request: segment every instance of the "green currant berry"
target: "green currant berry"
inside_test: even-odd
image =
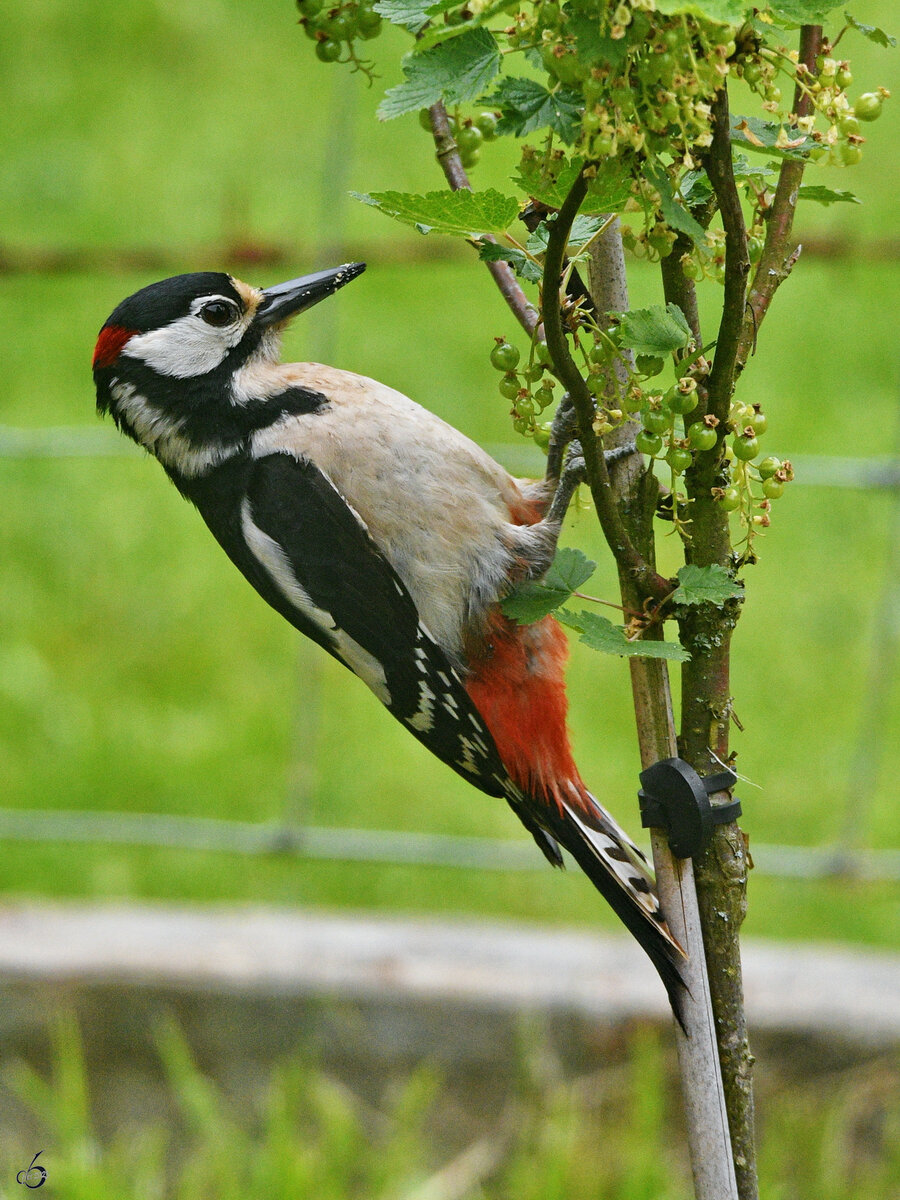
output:
[[[860,121],[874,121],[881,115],[883,104],[882,97],[877,93],[863,93],[856,101],[853,107],[854,114]]]
[[[693,447],[700,452],[705,452],[713,449],[717,443],[717,434],[715,429],[705,425],[701,421],[689,426],[688,437]]]
[[[336,41],[352,41],[357,31],[357,20],[356,13],[350,9],[344,9],[331,19],[325,27],[325,31]]]
[[[380,14],[368,8],[361,8],[358,15],[358,28],[359,36],[365,40],[371,40],[378,36],[381,32],[383,22]]]
[[[541,379],[543,375],[543,367],[540,363],[534,362],[524,368],[522,372],[527,382],[534,383]]]
[[[748,461],[753,459],[759,452],[759,444],[756,436],[747,436],[742,434],[734,438],[733,445],[733,450],[736,457],[743,461]]]
[[[531,423],[529,419],[525,417],[516,417],[513,421],[513,425],[515,432],[524,435],[528,434],[531,427]]]
[[[338,61],[342,52],[340,43],[330,38],[317,41],[315,50],[316,54],[320,61],[329,63]]]
[[[490,361],[497,370],[505,372],[512,372],[519,365],[520,353],[517,347],[505,341],[501,341],[495,345],[490,354]]]
[[[841,163],[846,166],[852,166],[858,164],[862,156],[862,151],[860,147],[856,145],[848,143],[841,143],[839,152]]]
[[[538,446],[545,451],[549,448],[552,428],[552,422],[548,421],[536,426],[533,435],[533,439]]]
[[[762,74],[761,67],[754,61],[746,63],[743,67],[743,76],[748,85],[753,87],[760,81]]]
[[[312,17],[318,14],[324,6],[324,0],[297,0],[297,7],[302,16],[307,17]]]
[[[642,424],[644,429],[653,434],[662,434],[669,428],[670,424],[669,418],[666,412],[660,409],[649,408],[642,411],[641,416]]]
[[[690,450],[681,446],[673,445],[669,449],[665,457],[667,462],[676,474],[681,474],[691,465],[692,457]]]
[[[781,460],[773,456],[768,456],[758,464],[757,469],[762,479],[766,479],[774,475],[782,466]]]
[[[683,415],[692,411],[696,408],[699,400],[696,390],[688,392],[683,392],[676,387],[672,389],[666,394],[665,401],[666,406],[673,412]]]
[[[640,430],[636,436],[635,441],[636,446],[639,452],[650,456],[654,456],[658,454],[662,447],[662,438],[657,434],[653,434],[646,430]]]
[[[512,400],[518,397],[520,389],[518,378],[515,373],[510,372],[504,375],[499,384],[499,391],[504,398]]]
[[[847,65],[841,65],[838,69],[835,78],[835,82],[838,88],[845,90],[850,87],[853,81],[852,73]]]
[[[723,494],[719,497],[717,502],[722,509],[728,512],[735,511],[740,506],[741,500],[741,493],[737,486],[730,486],[724,489]]]
[[[610,347],[605,342],[601,341],[594,344],[591,348],[588,355],[590,362],[600,365],[605,364],[609,359],[611,354]]]
[[[475,119],[474,124],[480,131],[485,141],[493,141],[497,136],[497,131],[498,117],[492,112],[481,112]]]
[[[762,488],[764,496],[769,499],[777,499],[783,494],[785,486],[784,482],[776,478],[772,477],[767,479],[763,482]]]
[[[766,432],[768,425],[768,420],[766,414],[757,410],[753,410],[749,415],[746,422],[753,430],[757,437],[761,436]]]
[[[481,146],[483,140],[483,136],[480,130],[474,125],[462,126],[456,136],[456,141],[462,156],[476,150]]]
[[[476,166],[480,158],[480,151],[477,147],[473,149],[460,152],[460,159],[463,169],[470,170]]]
[[[544,384],[533,393],[533,399],[542,411],[548,407],[553,401],[553,394],[552,389],[546,384]]]
[[[859,136],[860,132],[860,124],[858,119],[852,114],[846,114],[838,120],[838,127],[841,134],[845,136]]]

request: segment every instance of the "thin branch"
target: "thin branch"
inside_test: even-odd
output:
[[[712,141],[705,164],[718,204],[725,234],[725,271],[723,305],[712,368],[707,385],[707,410],[724,423],[728,419],[744,318],[747,279],[750,267],[745,222],[733,170],[729,106],[727,89],[723,87],[716,93],[712,106]]]
[[[461,161],[457,146],[452,134],[446,109],[442,101],[438,101],[429,111],[437,157],[451,190],[472,189],[469,180]],[[539,313],[526,296],[509,265],[502,261],[487,261],[486,266],[508,306],[524,330],[531,336],[539,321]],[[490,235],[485,235],[484,240],[496,243],[496,239]]]
[[[790,244],[794,215],[805,165],[804,159],[785,159],[782,164],[774,198],[768,219],[764,247],[751,284],[738,353],[738,371],[742,370],[754,348],[757,334],[777,289],[789,274],[799,253],[799,248],[792,252]],[[822,26],[806,25],[801,28],[798,70],[805,66],[812,75],[815,71],[815,61],[822,43]],[[798,118],[810,114],[811,102],[808,92],[798,84],[795,89],[793,110]]]
[[[621,570],[634,580],[643,598],[659,598],[669,590],[668,582],[653,570],[635,548],[622,520],[610,483],[609,472],[602,453],[602,443],[593,429],[595,413],[594,401],[566,345],[560,305],[560,282],[570,230],[587,190],[588,183],[582,170],[554,221],[548,224],[549,234],[545,258],[542,293],[544,325],[548,349],[558,377],[572,399],[577,418],[579,435],[584,453],[589,486],[604,535]]]

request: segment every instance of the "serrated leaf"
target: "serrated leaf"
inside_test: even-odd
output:
[[[553,562],[544,579],[544,583],[550,586],[569,588],[570,593],[574,591],[590,578],[596,569],[597,563],[591,560],[581,551],[573,547],[563,547],[558,549]]]
[[[805,161],[815,144],[812,138],[795,127],[788,127],[775,122],[764,121],[758,118],[731,114],[731,136],[732,142],[750,150],[781,158],[800,161]]]
[[[423,233],[434,231],[455,236],[473,236],[486,233],[501,233],[512,223],[519,211],[518,201],[493,189],[476,192],[462,189],[457,191],[443,190],[420,194],[389,191],[369,194],[350,193],[357,199],[376,208],[400,222],[417,227]]]
[[[824,205],[828,205],[838,202],[848,202],[858,204],[862,203],[858,197],[851,192],[843,190],[834,190],[818,185],[802,185],[798,191],[798,199],[813,201]]]
[[[680,644],[653,640],[628,640],[622,627],[616,626],[606,618],[592,612],[582,611],[577,613],[561,608],[556,614],[556,619],[561,623],[576,630],[580,635],[579,640],[595,650],[605,653],[629,657],[649,657],[680,661],[686,661],[690,656]]]
[[[576,250],[580,248],[594,236],[602,226],[604,222],[602,217],[593,215],[579,214],[575,218],[572,224],[568,240],[568,247]],[[540,225],[530,234],[526,244],[528,250],[534,254],[543,254],[546,250],[550,232],[550,223],[542,221]]]
[[[669,227],[685,234],[692,239],[701,250],[706,244],[706,231],[675,196],[669,176],[664,166],[657,161],[647,162],[645,173],[660,195],[660,207],[663,218]]]
[[[878,27],[859,22],[846,11],[844,15],[847,22],[865,37],[884,48],[896,47],[897,39]]]
[[[768,6],[772,13],[798,25],[819,23],[833,10],[840,5],[840,0],[784,0],[770,0]]]
[[[393,24],[406,28],[413,33],[417,33],[435,16],[456,6],[460,0],[440,0],[436,3],[430,3],[425,0],[379,0],[374,6],[374,10]]]
[[[655,10],[666,15],[688,15],[704,18],[714,23],[733,25],[740,25],[754,6],[742,0],[656,0]]]
[[[581,551],[570,546],[558,549],[552,565],[541,581],[521,584],[500,604],[504,614],[522,624],[528,624],[538,621],[567,601],[571,596],[594,572],[596,563],[588,559]]]
[[[578,59],[590,67],[607,65],[616,72],[625,64],[628,51],[628,44],[624,38],[614,39],[603,33],[602,25],[596,16],[583,11],[575,11],[568,14],[566,33],[574,36]]]
[[[405,54],[401,64],[406,78],[404,82],[388,90],[378,109],[378,118],[385,120],[432,105],[442,98],[449,103],[460,103],[473,99],[481,93],[500,71],[500,57],[498,47],[492,35],[484,28],[473,28],[422,53]]]
[[[681,568],[677,573],[680,585],[671,597],[672,602],[679,605],[694,605],[709,603],[720,606],[730,599],[743,596],[743,589],[728,573],[722,566],[715,564],[703,567],[690,564]]]
[[[622,346],[640,355],[662,356],[685,347],[692,336],[690,327],[680,308],[672,302],[664,308],[660,305],[619,314]]]
[[[498,134],[520,137],[546,127],[556,132],[565,143],[572,143],[578,131],[583,100],[579,94],[566,88],[560,88],[552,92],[537,80],[518,77],[508,77],[501,80],[486,102],[500,108],[502,112],[497,128]]]
[[[505,261],[511,266],[515,273],[528,282],[535,283],[540,283],[542,279],[542,268],[519,249],[512,247],[506,247],[494,242],[483,241],[478,243],[479,258],[483,261]]]
[[[577,157],[566,163],[555,177],[550,177],[545,170],[543,157],[521,160],[518,173],[513,180],[527,194],[552,208],[561,207],[584,164],[584,159]],[[596,173],[589,182],[588,193],[582,205],[582,213],[607,214],[620,211],[630,198],[632,178],[628,167],[618,157],[607,159],[597,165]]]

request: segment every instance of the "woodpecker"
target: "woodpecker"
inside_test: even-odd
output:
[[[156,457],[181,494],[194,504],[226,554],[266,602],[357,675],[400,722],[436,756],[483,792],[506,800],[552,865],[563,866],[560,846],[567,849],[652,959],[678,1017],[684,989],[679,967],[684,952],[667,928],[644,856],[584,785],[574,762],[566,728],[566,634],[552,616],[523,626],[504,616],[499,603],[519,581],[542,577],[553,558],[565,511],[579,475],[561,468],[568,433],[556,428],[544,481],[517,481],[466,436],[400,393],[369,378],[316,363],[280,363],[280,335],[288,322],[361,274],[365,264],[351,263],[260,290],[219,271],[180,275],[145,287],[119,304],[100,331],[92,360],[99,412]]]

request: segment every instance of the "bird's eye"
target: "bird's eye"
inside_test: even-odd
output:
[[[205,322],[216,327],[222,327],[231,323],[237,316],[235,306],[223,300],[212,300],[204,305],[200,311],[200,315]]]

